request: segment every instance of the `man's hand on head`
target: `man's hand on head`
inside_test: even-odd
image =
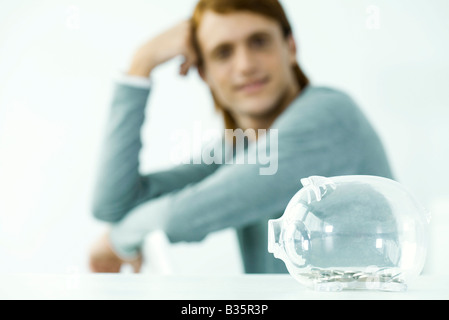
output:
[[[154,68],[161,64],[170,60],[178,56],[184,56],[184,61],[180,67],[180,75],[187,75],[189,69],[197,63],[197,56],[192,45],[191,36],[191,24],[189,19],[174,26],[143,44],[135,53],[128,74],[129,75],[148,77]]]

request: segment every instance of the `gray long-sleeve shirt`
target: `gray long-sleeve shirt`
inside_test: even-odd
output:
[[[112,102],[94,199],[93,210],[95,217],[102,220],[112,222],[111,241],[116,251],[124,257],[132,257],[138,252],[147,234],[154,230],[163,230],[172,242],[202,240],[208,233],[231,227],[237,230],[245,272],[252,273],[287,272],[284,264],[267,252],[267,220],[281,216],[290,198],[301,188],[300,179],[313,175],[331,176],[344,175],[375,175],[392,178],[392,174],[381,142],[370,124],[352,99],[340,91],[323,87],[307,87],[275,121],[270,129],[277,129],[277,170],[275,174],[261,175],[262,163],[248,164],[205,163],[179,165],[172,169],[143,175],[139,170],[139,152],[142,146],[140,133],[144,121],[145,109],[150,90],[117,83]],[[274,153],[273,141],[266,139],[267,154]],[[244,152],[251,152],[252,148],[257,148],[256,144],[249,144]]]

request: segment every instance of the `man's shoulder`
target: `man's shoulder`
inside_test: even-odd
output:
[[[331,104],[340,103],[354,103],[352,99],[346,91],[334,87],[324,86],[309,86],[303,90],[305,91],[298,97],[298,103],[305,102],[309,103],[314,101],[318,104],[326,104],[333,103]]]
[[[357,112],[358,107],[351,97],[347,93],[342,90],[330,87],[322,86],[308,86],[300,94],[284,112],[278,119],[283,125],[290,124],[296,125],[299,123],[308,122],[308,123],[320,120],[330,117],[338,117]]]

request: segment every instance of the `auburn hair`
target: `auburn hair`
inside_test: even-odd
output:
[[[285,39],[292,34],[292,29],[284,10],[278,0],[199,0],[195,8],[191,19],[192,37],[193,46],[196,52],[198,59],[197,64],[199,69],[203,67],[203,60],[197,37],[197,32],[203,15],[205,11],[210,10],[217,13],[224,14],[240,11],[248,11],[259,14],[277,21],[280,25]],[[211,91],[213,97],[216,109],[222,113],[224,120],[225,129],[237,129],[236,122],[232,116],[219,102]],[[301,69],[297,62],[292,68],[300,88],[303,89],[309,84],[309,80]]]

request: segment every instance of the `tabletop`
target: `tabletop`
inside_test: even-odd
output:
[[[418,277],[405,292],[355,291],[329,292],[317,292],[304,287],[289,275],[215,275],[195,276],[171,275],[167,276],[143,274],[2,274],[0,278],[0,299],[18,299],[22,300],[33,299],[45,300],[49,299],[64,300],[92,299],[97,300],[126,300],[130,299],[147,300],[311,300],[351,300],[378,299],[385,300],[406,300],[449,299],[449,278],[435,275],[426,275]]]

